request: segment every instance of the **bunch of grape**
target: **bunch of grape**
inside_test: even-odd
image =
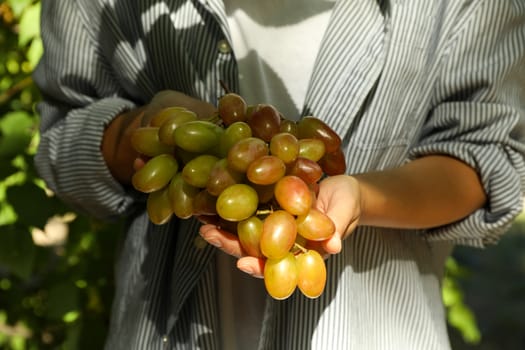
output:
[[[228,92],[219,99],[216,114],[208,120],[199,119],[192,111],[177,107],[166,108],[153,117],[149,126],[136,129],[132,137],[133,148],[148,158],[143,167],[136,171],[132,179],[133,188],[148,194],[147,211],[151,221],[159,225],[164,224],[174,215],[180,218],[199,217],[202,221],[214,223],[223,229],[237,235],[246,254],[264,259],[264,280],[267,291],[274,299],[287,299],[297,287],[306,297],[315,298],[322,294],[326,283],[326,268],[324,260],[314,245],[334,235],[335,227],[330,218],[314,207],[319,182],[323,176],[342,174],[347,168],[341,148],[341,139],[330,127],[316,117],[308,116],[296,122],[284,118],[274,106],[266,104],[248,105],[240,95]]]

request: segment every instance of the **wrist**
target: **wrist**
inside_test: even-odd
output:
[[[107,126],[104,132],[101,144],[101,151],[104,159],[109,170],[116,180],[125,185],[131,184],[131,178],[134,172],[133,167],[134,160],[140,155],[134,149],[131,143],[131,134],[136,128],[140,127],[144,110],[144,106],[121,113],[116,116]]]
[[[350,176],[356,181],[359,194],[360,217],[359,222],[359,226],[376,226],[380,225],[379,213],[383,212],[388,206],[386,202],[386,198],[377,189],[369,179],[367,174],[358,174]]]

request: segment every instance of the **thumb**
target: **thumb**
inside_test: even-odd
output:
[[[341,252],[342,248],[342,244],[341,235],[336,231],[331,237],[326,240],[322,242],[322,246],[326,253],[331,254],[337,254]]]
[[[320,191],[316,205],[318,209],[324,212],[332,221],[335,227],[335,233],[322,244],[327,253],[336,254],[340,252],[342,248],[342,240],[356,228],[360,214],[360,197],[359,188],[356,180],[349,176],[332,176],[321,183]]]

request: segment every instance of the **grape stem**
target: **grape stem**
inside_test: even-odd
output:
[[[272,213],[273,213],[273,209],[271,208],[269,209],[258,209],[255,214],[257,215],[255,216],[259,216],[268,215]]]
[[[228,87],[223,80],[219,80],[219,82],[221,86],[225,92],[227,95],[227,93],[231,93],[231,91]]]
[[[307,253],[309,251],[306,248],[299,244],[295,242],[294,245],[294,247],[302,251],[303,253]]]
[[[214,114],[207,118],[203,119],[205,121],[211,122],[218,125],[221,125],[222,121],[222,120],[217,113],[214,113]]]

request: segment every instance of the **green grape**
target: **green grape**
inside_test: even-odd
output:
[[[270,154],[274,155],[281,159],[285,163],[291,163],[298,157],[300,148],[299,140],[292,134],[282,132],[277,134],[271,139],[270,144]]]
[[[337,133],[329,127],[329,126],[319,119],[311,116],[302,118],[297,124],[298,126],[298,135],[299,139],[310,138],[315,138],[319,139],[323,141],[325,145],[327,154],[328,153],[336,152],[335,151],[340,148],[341,144],[341,140]]]
[[[133,148],[138,152],[142,154],[147,156],[152,157],[162,154],[173,154],[174,150],[174,147],[165,144],[161,142],[159,138],[159,127],[139,127],[133,131],[130,140]]]
[[[263,140],[266,142],[270,142],[271,138],[276,134],[280,132],[280,115],[276,108],[270,105],[258,105],[252,113],[250,117],[247,122],[251,128],[254,136]]]
[[[312,205],[312,195],[308,186],[300,177],[290,175],[286,175],[276,183],[274,195],[281,208],[293,215],[304,215],[309,211]]]
[[[244,99],[240,95],[233,93],[227,93],[220,98],[218,102],[218,113],[224,124],[228,126],[235,122],[242,121],[246,121],[246,113],[247,105]]]
[[[226,157],[217,161],[214,165],[210,172],[208,181],[206,185],[206,188],[210,194],[217,196],[226,188],[234,184],[242,182],[244,178],[244,174],[236,171],[228,167],[228,163]]]
[[[169,186],[166,187],[148,194],[147,203],[147,211],[150,221],[157,225],[161,225],[166,223],[172,217],[173,213],[170,200],[168,193]]]
[[[297,228],[294,216],[284,210],[277,210],[268,215],[263,221],[263,228],[260,243],[260,247],[262,254],[268,258],[277,259],[286,255],[292,248],[296,239],[297,232]]]
[[[279,158],[275,156],[271,155],[267,155],[258,158],[251,162],[246,172],[247,178],[253,183],[261,185],[269,185],[275,183],[284,176],[286,171],[286,167],[283,161]]]
[[[299,215],[296,220],[297,224],[297,232],[302,236],[309,240],[315,241],[326,240],[334,234],[335,230],[335,226],[332,220],[325,214],[315,208],[311,208],[307,214],[303,215]]]
[[[239,121],[231,124],[226,128],[219,141],[219,151],[222,157],[226,157],[229,151],[233,145],[242,139],[252,137],[252,132],[250,126],[245,122]]]
[[[186,111],[187,109],[183,107],[167,107],[163,109],[162,109],[154,115],[151,119],[149,123],[150,126],[159,127],[168,119],[177,114],[181,111]]]
[[[326,150],[325,145],[323,141],[319,139],[309,138],[299,139],[299,156],[318,162],[324,155]]]
[[[158,190],[167,185],[178,170],[178,164],[174,157],[168,154],[162,154],[148,160],[145,165],[132,176],[132,186],[139,191],[146,193],[150,193]]]
[[[181,148],[187,151],[197,153],[204,153],[214,148],[218,148],[219,141],[224,129],[214,123],[202,120],[195,120],[183,124],[176,128],[173,134],[176,145]]]
[[[263,221],[256,216],[252,216],[245,220],[239,221],[237,225],[237,234],[239,238],[240,243],[245,252],[249,255],[254,257],[263,258],[263,255],[260,248],[260,242],[263,229]]]
[[[277,259],[267,259],[264,268],[264,281],[267,292],[272,297],[277,300],[282,300],[291,296],[297,287],[298,279],[298,273],[296,259],[294,255],[289,252],[284,257]]]
[[[191,160],[183,167],[182,171],[182,175],[185,181],[192,186],[201,188],[205,188],[207,184],[210,177],[210,174],[215,164],[219,159],[212,155],[204,154],[196,157]]]
[[[296,256],[296,264],[298,275],[297,285],[301,292],[306,296],[310,298],[317,298],[322,294],[325,288],[327,276],[326,266],[323,258],[316,250],[308,250],[307,252],[301,253]]]
[[[174,113],[161,124],[159,128],[159,140],[166,145],[175,146],[176,144],[174,136],[174,132],[176,128],[183,124],[188,122],[197,120],[197,116],[195,113],[188,110],[182,110]]]
[[[228,161],[228,165],[233,169],[240,172],[245,173],[247,170],[250,163],[256,159],[269,153],[269,149],[267,144],[262,140],[258,138],[252,137],[242,139],[232,146],[229,152],[227,157]]]
[[[296,122],[292,120],[284,119],[285,120],[281,120],[280,127],[280,133],[288,133],[294,135],[297,139],[298,135],[298,127]]]
[[[320,165],[316,162],[312,160],[306,158],[298,157],[294,162],[288,165],[287,170],[287,175],[294,175],[299,177],[309,185],[317,183],[322,177],[323,171]]]
[[[217,213],[224,219],[230,221],[240,221],[248,218],[256,212],[258,205],[258,200],[257,193],[253,188],[246,184],[235,184],[222,191],[217,200],[216,207]]]
[[[191,217],[194,212],[193,203],[194,203],[194,199],[201,190],[190,185],[185,182],[182,176],[182,173],[179,172],[174,176],[169,185],[169,189],[168,193],[170,200],[172,209],[175,215],[181,219],[185,219]]]
[[[346,172],[346,158],[342,150],[339,149],[332,153],[328,153],[323,156],[319,162],[319,164],[323,170],[326,175],[331,176],[343,174]]]

